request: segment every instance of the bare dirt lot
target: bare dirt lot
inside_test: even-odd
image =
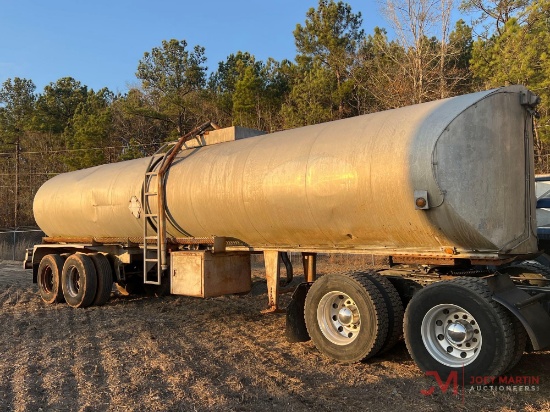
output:
[[[402,342],[391,352],[363,363],[343,365],[323,357],[310,342],[294,344],[287,343],[284,336],[285,315],[263,315],[259,312],[266,307],[266,286],[262,268],[255,267],[253,291],[245,296],[230,296],[203,300],[195,298],[170,296],[162,298],[113,296],[106,306],[75,310],[64,304],[47,305],[42,302],[28,272],[22,270],[19,262],[1,261],[0,268],[0,411],[177,411],[181,410],[294,411],[394,411],[398,410],[417,411],[537,411],[550,410],[550,352],[526,354],[509,375],[535,377],[541,380],[534,391],[524,392],[523,385],[515,385],[516,391],[472,391],[469,384],[456,395],[436,389],[432,396],[423,396],[420,391],[436,384],[415,366]],[[326,266],[319,265],[320,275],[328,270]]]

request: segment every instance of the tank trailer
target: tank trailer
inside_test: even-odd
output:
[[[220,129],[208,122],[148,157],[61,174],[46,182],[36,194],[33,207],[36,221],[47,237],[28,251],[24,268],[31,269],[44,303],[66,302],[75,308],[106,304],[114,283],[123,293],[140,289],[199,297],[248,292],[251,287],[251,254],[263,252],[268,292],[268,311],[279,311],[281,265],[289,267],[286,252],[302,253],[306,280],[294,289],[290,305],[286,308],[288,340],[297,342],[311,339],[322,354],[341,362],[357,362],[388,351],[403,337],[414,361],[423,371],[435,371],[445,377],[455,370],[468,376],[499,376],[514,366],[526,350],[541,350],[550,346],[549,262],[538,244],[533,149],[533,118],[539,98],[523,87],[512,86],[269,134],[241,128]],[[383,270],[361,270],[316,276],[316,255],[328,253],[387,256],[390,266]]]

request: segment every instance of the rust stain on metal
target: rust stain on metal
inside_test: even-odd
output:
[[[438,257],[404,256],[393,256],[393,263],[412,264],[440,265],[445,265],[452,266],[456,265],[463,260],[454,258]]]

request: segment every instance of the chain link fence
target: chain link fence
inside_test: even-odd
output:
[[[27,248],[33,247],[33,245],[41,243],[41,240],[44,234],[38,227],[21,227],[19,228],[12,228],[0,229],[0,260],[4,260],[23,261],[25,254]]]

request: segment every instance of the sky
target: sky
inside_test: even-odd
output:
[[[204,46],[209,73],[215,71],[220,61],[224,61],[227,56],[238,51],[247,51],[263,62],[270,56],[277,60],[294,59],[296,52],[292,33],[297,23],[304,24],[307,10],[318,5],[318,0],[179,0],[90,0],[0,0],[0,85],[9,78],[19,77],[32,80],[41,93],[46,85],[63,77],[72,77],[94,90],[107,87],[114,92],[124,93],[131,87],[139,84],[135,74],[139,61],[145,52],[162,45],[162,40],[177,39],[187,41],[189,49],[196,45]],[[361,12],[366,34],[372,33],[374,26],[389,28],[389,24],[384,20],[378,0],[346,0],[354,13]]]

